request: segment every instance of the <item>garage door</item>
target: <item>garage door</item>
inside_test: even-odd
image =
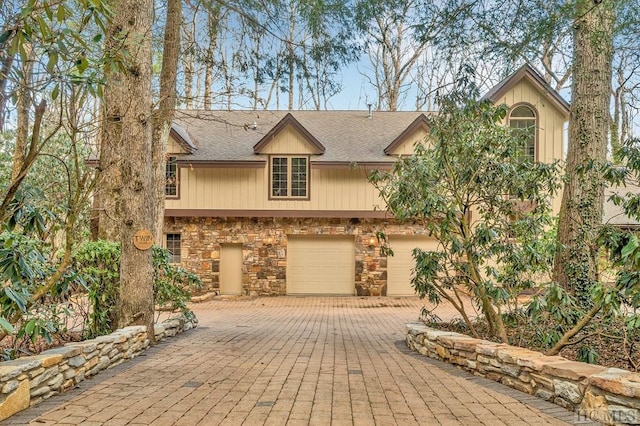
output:
[[[294,236],[289,236],[287,246],[287,294],[340,295],[353,295],[355,287],[355,254],[354,237]]]
[[[394,256],[389,256],[387,262],[387,295],[392,296],[410,296],[416,294],[411,284],[412,271],[415,267],[415,262],[412,256],[412,252],[414,248],[418,247],[424,250],[437,250],[437,241],[431,238],[425,237],[397,237],[389,236],[389,244],[394,253]]]

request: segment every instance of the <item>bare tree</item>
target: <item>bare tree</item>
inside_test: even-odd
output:
[[[377,100],[375,108],[394,111],[398,109],[403,102],[409,88],[409,84],[415,77],[416,68],[420,59],[428,49],[436,47],[436,41],[451,37],[459,30],[455,23],[469,7],[465,2],[431,2],[420,0],[379,2],[375,0],[368,0],[358,3],[356,13],[356,21],[364,39],[364,48],[371,62],[371,72],[366,76],[376,92]],[[446,49],[446,45],[438,45],[438,49]]]
[[[154,242],[158,245],[162,245],[164,222],[164,215],[166,176],[165,175],[167,143],[176,106],[176,85],[179,51],[180,53],[180,35],[182,19],[182,0],[168,0],[164,35],[162,68],[160,79],[160,87],[158,109],[154,111],[152,153],[154,197],[154,206],[156,223],[154,229]]]

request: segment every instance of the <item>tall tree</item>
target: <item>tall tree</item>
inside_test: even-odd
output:
[[[558,250],[555,262],[554,279],[566,289],[577,295],[584,304],[589,304],[589,290],[597,280],[595,233],[602,223],[604,192],[604,184],[599,167],[606,159],[609,130],[614,27],[615,17],[614,0],[578,0],[575,5],[572,95],[569,126],[569,140],[566,170],[566,176],[558,227],[558,241],[561,245]]]
[[[400,0],[385,1],[375,0],[363,0],[356,3],[356,23],[362,35],[363,47],[371,62],[371,70],[365,76],[374,88],[376,94],[375,109],[394,111],[401,107],[409,90],[410,84],[416,75],[416,70],[422,57],[431,49],[437,49],[441,53],[454,46],[462,28],[456,24],[470,6],[468,2],[459,0],[441,1],[412,0],[408,1]]]
[[[182,0],[168,0],[164,35],[162,68],[160,78],[160,87],[158,108],[154,112],[153,129],[152,152],[154,199],[154,216],[156,220],[153,232],[155,244],[162,245],[164,221],[165,189],[166,183],[166,159],[167,143],[176,106],[176,87],[178,60],[180,49],[180,34],[182,18]]]
[[[152,250],[140,250],[133,244],[136,232],[144,230],[151,231],[155,225],[153,203],[154,189],[152,183],[152,97],[151,84],[152,66],[151,45],[153,6],[152,0],[111,0],[110,5],[114,14],[106,30],[105,50],[109,56],[117,59],[105,72],[104,105],[100,140],[101,146],[100,169],[101,173],[100,190],[103,213],[100,218],[100,233],[109,239],[121,242],[120,284],[117,315],[119,327],[135,324],[147,325],[149,331],[148,336],[153,339],[153,314],[154,310]]]

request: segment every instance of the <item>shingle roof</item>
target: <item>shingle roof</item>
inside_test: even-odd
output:
[[[221,111],[177,110],[174,122],[187,133],[193,145],[197,146],[197,150],[191,154],[180,157],[180,162],[198,163],[221,162],[265,162],[265,157],[254,153],[254,147],[275,126],[289,113],[290,115],[325,147],[325,153],[312,157],[311,162],[326,163],[338,162],[342,163],[393,162],[394,158],[385,154],[384,150],[424,112],[373,112],[371,119],[366,111]]]
[[[179,129],[178,133],[189,147],[198,147],[189,154],[180,157],[177,162],[190,164],[231,163],[260,164],[265,162],[265,156],[257,153],[267,144],[270,136],[286,124],[293,124],[321,154],[312,156],[310,161],[317,164],[328,163],[393,163],[394,157],[386,154],[406,136],[418,126],[426,124],[429,113],[401,111],[391,112],[374,112],[370,118],[367,111],[221,111],[177,110],[174,122]],[[568,115],[568,104],[558,93],[551,89],[534,69],[525,65],[490,91],[485,97],[494,100],[522,79],[527,79],[533,84],[563,113]]]

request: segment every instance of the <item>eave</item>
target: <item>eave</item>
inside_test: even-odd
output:
[[[430,126],[428,119],[424,114],[420,114],[402,133],[398,136],[383,150],[386,155],[392,155],[394,150],[400,146],[405,140],[409,136],[414,133],[420,128],[424,128],[428,130]]]
[[[556,91],[550,86],[538,72],[529,65],[525,63],[519,70],[496,85],[490,91],[485,94],[484,98],[496,102],[521,81],[525,79],[529,82],[553,104],[556,109],[563,115],[565,119],[568,119],[570,106],[568,102]]]

